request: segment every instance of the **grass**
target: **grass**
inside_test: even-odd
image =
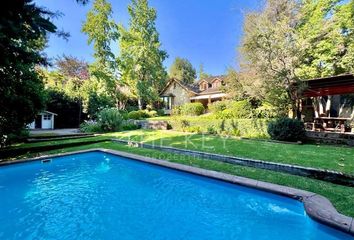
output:
[[[268,161],[298,165],[309,167],[319,168],[338,171],[354,175],[354,148],[336,146],[305,144],[302,145],[277,143],[273,142],[256,140],[250,140],[231,138],[217,136],[169,131],[136,130],[134,131],[124,132],[105,134],[108,136],[117,138],[167,146],[222,154]]]
[[[29,150],[34,147],[45,146],[60,145],[66,143],[86,142],[87,141],[98,140],[105,139],[109,140],[110,138],[109,136],[101,135],[102,136],[89,137],[85,138],[69,139],[58,139],[54,140],[46,141],[31,143],[23,143],[15,144],[8,148],[6,149],[17,149],[28,148]]]
[[[343,172],[349,174],[354,175],[354,148],[336,146],[307,144],[301,145],[277,143],[273,142],[256,140],[251,140],[223,137],[210,135],[196,134],[172,131],[134,130],[136,131],[130,131],[104,134],[100,136],[76,139],[56,140],[33,143],[24,143],[15,145],[8,148],[16,151],[24,148],[30,152],[32,148],[43,146],[51,146],[72,143],[117,138],[153,144],[201,151],[262,160],[318,168]]]
[[[342,186],[321,181],[277,172],[240,166],[204,159],[157,151],[158,150],[153,150],[129,147],[125,145],[111,142],[103,142],[94,144],[49,151],[38,154],[26,154],[21,157],[27,157],[50,154],[61,153],[94,148],[104,148],[128,152],[141,155],[165,160],[169,161],[202,168],[212,170],[223,172],[239,176],[242,176],[254,179],[302,189],[320,194],[328,198],[334,205],[338,211],[346,215],[354,217],[354,207],[353,203],[354,195],[354,188]],[[146,134],[143,132],[139,131],[134,133]],[[155,134],[163,134],[159,132]]]

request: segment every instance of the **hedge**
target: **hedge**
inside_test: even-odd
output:
[[[202,103],[198,102],[194,102],[196,103],[188,103],[181,106],[181,108],[180,112],[182,115],[189,116],[198,116],[204,113],[205,109]]]
[[[171,128],[178,131],[215,134],[228,135],[244,137],[251,138],[269,138],[267,130],[269,119],[218,119],[195,117],[182,117],[175,117],[169,121]]]

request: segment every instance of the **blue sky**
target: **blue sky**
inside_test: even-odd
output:
[[[204,65],[204,69],[207,73],[215,75],[223,74],[229,66],[237,67],[236,49],[240,42],[242,35],[243,17],[246,12],[259,9],[263,0],[149,0],[150,6],[154,7],[157,11],[157,19],[156,23],[163,49],[167,51],[169,57],[164,63],[167,69],[177,56],[189,59],[194,67],[198,70],[201,63]],[[64,15],[54,20],[58,28],[69,32],[71,36],[68,41],[52,36],[50,38],[48,47],[45,51],[50,58],[65,54],[75,56],[89,62],[93,61],[92,55],[93,51],[92,46],[87,45],[87,37],[81,31],[81,27],[92,4],[93,0],[88,4],[84,6],[77,4],[75,0],[34,0],[39,5],[45,7],[52,11],[60,11]],[[113,10],[113,16],[116,21],[127,25],[129,18],[127,11],[127,6],[131,0],[110,0]],[[118,46],[114,45],[111,47],[117,54]]]

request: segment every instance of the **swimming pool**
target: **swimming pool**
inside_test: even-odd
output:
[[[348,235],[316,222],[307,215],[301,202],[285,197],[208,178],[133,160],[103,152],[89,152],[55,158],[45,164],[39,161],[9,165],[0,167],[0,239],[203,239],[313,239],[354,239]]]

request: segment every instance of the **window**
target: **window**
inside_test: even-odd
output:
[[[208,83],[204,82],[203,81],[200,85],[200,90],[204,90],[208,89]]]
[[[163,108],[167,110],[171,110],[172,108],[172,97],[170,96],[163,96],[165,97],[161,97],[163,105]]]
[[[43,115],[43,120],[51,120],[51,115],[50,114],[47,114]]]

